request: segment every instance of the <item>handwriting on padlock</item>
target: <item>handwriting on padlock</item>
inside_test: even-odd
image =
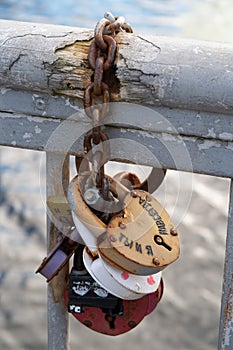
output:
[[[153,273],[162,269],[176,260],[179,256],[179,242],[178,235],[170,218],[165,209],[161,206],[159,202],[142,190],[135,190],[135,195],[129,202],[126,196],[127,205],[123,214],[115,217],[108,223],[107,232],[99,241],[99,249],[102,256],[110,263],[134,274],[145,275]]]

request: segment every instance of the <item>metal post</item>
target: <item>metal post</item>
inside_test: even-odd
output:
[[[48,350],[69,350],[68,335],[68,316],[64,302],[64,291],[66,284],[66,279],[68,272],[68,264],[63,269],[48,285]],[[69,157],[67,156],[64,162],[64,156],[53,153],[46,153],[46,172],[47,180],[46,178],[47,197],[51,195],[60,195],[64,194],[63,188],[67,189],[69,177]],[[55,245],[59,231],[48,217],[47,223],[48,251]],[[65,169],[65,172],[62,170]]]
[[[219,336],[218,350],[233,350],[233,178],[231,181],[230,198],[229,209],[228,224],[228,228],[226,244],[225,267],[224,273],[223,292],[222,296],[221,313],[220,323]]]

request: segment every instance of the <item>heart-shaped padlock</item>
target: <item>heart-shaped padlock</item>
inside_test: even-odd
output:
[[[84,248],[83,261],[79,252],[83,249],[80,245],[75,254],[74,265],[69,278],[69,288],[65,292],[65,300],[68,307],[68,311],[79,321],[89,328],[100,333],[113,336],[125,333],[136,327],[145,317],[153,311],[162,297],[163,289],[162,279],[156,291],[136,299],[124,300],[110,294],[108,290],[104,288],[102,282],[99,285],[91,265],[96,261],[88,258],[88,261],[85,261],[88,255],[87,248]],[[85,269],[85,265],[91,274],[90,276]],[[102,281],[102,273],[100,276]]]

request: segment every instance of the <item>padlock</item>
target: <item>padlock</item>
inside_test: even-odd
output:
[[[48,255],[42,262],[40,266],[35,273],[39,273],[44,276],[47,280],[47,282],[51,281],[53,277],[55,277],[59,272],[66,264],[77,248],[79,244],[83,244],[82,239],[77,230],[73,230],[69,236],[63,235],[61,237],[57,243]]]
[[[139,179],[136,174],[129,172],[120,172],[113,176],[114,179],[120,182],[129,189],[139,189],[152,193],[160,186],[163,181],[166,174],[166,169],[158,168],[152,168],[152,170],[148,177],[141,183]]]
[[[107,225],[95,214],[90,206],[92,204],[99,200],[100,195],[97,188],[88,188],[84,195],[82,195],[81,190],[80,181],[77,175],[71,182],[69,187],[68,194],[69,202],[72,209],[72,213],[73,221],[88,248],[93,252],[97,250],[97,244],[96,239],[101,233],[105,232]],[[116,175],[120,182],[129,189],[134,188],[140,186],[140,182],[139,178],[135,175],[131,173],[123,172]],[[106,178],[109,182],[110,177],[106,176]],[[112,182],[112,179],[110,183],[114,183],[114,177]],[[119,206],[118,210],[119,212],[121,208]],[[86,194],[88,191],[89,197]],[[125,194],[124,191],[123,198]]]
[[[59,222],[63,223],[62,224],[71,226],[73,225],[73,221],[70,207],[66,197],[64,196],[49,196],[47,201],[47,205],[54,218]]]
[[[152,296],[148,295],[136,300],[122,300],[123,310],[123,315],[112,316],[102,311],[102,309],[98,307],[88,306],[83,306],[82,313],[76,312],[78,313],[72,312],[73,316],[84,325],[90,329],[99,333],[107,335],[114,336],[120,335],[130,331],[136,327],[147,315],[154,310],[158,303],[160,299],[158,296],[161,293],[155,292]],[[66,289],[65,294],[65,300],[68,304],[68,293]],[[153,299],[153,310],[152,309],[152,304],[151,299]],[[79,311],[79,308],[76,310]]]
[[[162,297],[163,287],[162,279],[156,292],[147,295],[135,300],[124,300],[113,295],[99,284],[92,277],[85,268],[85,265],[82,259],[81,252],[83,248],[79,245],[74,257],[74,266],[71,271],[68,287],[65,292],[65,300],[69,312],[79,321],[89,328],[97,332],[108,335],[115,336],[128,332],[137,326],[143,319],[146,316],[153,311]]]
[[[106,224],[98,218],[98,216],[93,213],[93,212],[85,201],[83,196],[82,193],[82,189],[80,185],[80,176],[75,176],[69,185],[68,192],[68,200],[72,211],[87,228],[96,238],[100,235],[105,232],[106,228]]]
[[[119,300],[119,298],[111,294],[96,281],[86,269],[82,259],[82,254],[84,247],[80,245],[76,251],[74,261],[74,265],[69,276],[68,299],[68,311],[71,313],[83,313],[83,307],[88,306],[97,307],[110,316],[122,315],[123,311],[122,300]]]
[[[160,284],[162,276],[162,275],[161,271],[157,273],[156,274],[143,276],[131,274],[124,270],[114,267],[101,257],[99,253],[99,257],[103,267],[110,275],[113,279],[122,285],[126,288],[134,292],[139,293],[149,294],[155,292],[158,288]]]
[[[146,192],[141,190],[135,190],[127,194],[124,201],[126,205],[122,214],[111,219],[108,225],[106,233],[99,237],[98,242],[98,248],[101,255],[108,262],[114,266],[121,268],[133,274],[142,275],[149,275],[160,271],[173,262],[179,257],[179,241],[177,232],[166,210],[150,195]]]
[[[120,283],[115,279],[112,276],[107,270],[102,262],[100,258],[92,256],[91,252],[88,252],[88,249],[84,248],[83,257],[84,264],[87,270],[90,274],[97,282],[101,286],[112,294],[122,299],[126,300],[130,300],[139,299],[147,293],[142,293],[139,291],[133,291],[126,287],[121,283]]]
[[[113,178],[106,177],[109,183],[109,187],[111,191],[118,199],[121,206],[121,213],[113,217],[108,224],[106,232],[106,226],[84,201],[81,191],[79,177],[76,177],[71,183],[69,194],[69,199],[72,209],[78,218],[83,224],[94,236],[95,241],[98,237],[98,248],[103,258],[111,264],[121,268],[133,274],[140,275],[148,275],[156,273],[163,269],[174,261],[179,257],[179,241],[177,232],[166,210],[151,196],[147,192],[140,190],[135,190],[131,191]],[[96,252],[96,243],[94,249]]]

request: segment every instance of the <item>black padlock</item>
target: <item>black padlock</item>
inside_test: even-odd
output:
[[[111,294],[105,289],[98,284],[87,271],[83,263],[82,256],[84,246],[80,245],[76,251],[74,257],[74,263],[73,267],[69,276],[68,297],[68,312],[73,313],[79,314],[84,312],[85,307],[95,307],[101,309],[106,315],[106,319],[111,319],[123,315],[123,300]]]

